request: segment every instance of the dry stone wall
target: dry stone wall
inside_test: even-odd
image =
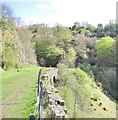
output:
[[[43,90],[45,93],[45,97],[47,98],[49,106],[49,110],[51,118],[57,118],[63,120],[61,119],[67,118],[67,112],[66,105],[65,101],[61,98],[58,92],[57,88],[54,87],[53,82],[53,78],[57,78],[57,71],[51,70],[53,71],[50,71],[44,74],[43,75],[41,79],[43,84]]]

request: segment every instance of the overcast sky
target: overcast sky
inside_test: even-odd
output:
[[[116,16],[116,4],[117,0],[24,0],[2,0],[2,2],[5,2],[10,5],[13,10],[15,15],[21,17],[23,21],[28,24],[32,22],[33,23],[46,23],[50,25],[54,25],[55,23],[59,23],[64,25],[71,26],[75,23],[73,22],[78,22],[82,23],[83,21],[87,21],[87,22],[96,26],[97,26],[98,23],[102,23],[104,25],[108,23],[111,19],[115,20]]]

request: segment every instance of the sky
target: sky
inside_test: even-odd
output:
[[[21,17],[25,24],[43,23],[46,23],[51,26],[57,23],[67,26],[71,26],[75,23],[73,22],[78,22],[82,23],[83,22],[87,22],[95,26],[97,26],[97,24],[101,23],[104,25],[109,23],[109,20],[115,20],[116,18],[116,4],[117,0],[2,0],[2,2],[6,3],[13,9],[14,13],[15,16],[20,17]]]

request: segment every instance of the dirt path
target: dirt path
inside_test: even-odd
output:
[[[31,90],[32,84],[36,78],[37,74],[38,73],[32,72],[34,73],[29,73],[31,74],[27,73],[26,75],[19,77],[15,83],[11,83],[11,87],[13,87],[12,85],[16,84],[15,85],[14,89],[15,88],[7,97],[3,102],[2,100],[2,118],[22,118],[23,114],[23,109],[24,105],[28,102],[27,101],[26,97],[27,95],[30,88]],[[4,88],[3,89],[4,91]]]

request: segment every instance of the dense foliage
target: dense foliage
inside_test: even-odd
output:
[[[37,56],[37,60],[38,60],[40,65],[45,66],[56,66],[59,62],[64,56],[65,51],[64,50],[64,49],[69,42],[70,42],[72,35],[71,31],[67,28],[58,25],[53,28],[51,28],[47,26],[40,27],[39,31],[37,32],[39,32],[36,38],[35,37],[36,44],[35,48]],[[72,53],[73,51],[70,49],[69,51]]]
[[[98,64],[104,67],[109,67],[107,66],[112,67],[114,67],[116,64],[116,56],[115,58],[116,54],[116,41],[110,37],[104,37],[106,38],[102,38],[102,39],[97,41],[96,48],[97,52],[96,53],[96,57]]]
[[[34,52],[31,44],[32,34],[31,35],[28,29],[20,30],[20,28],[17,28],[15,22],[12,9],[10,7],[3,4],[2,7],[2,16],[0,16],[0,26],[2,34],[2,38],[0,38],[0,40],[2,48],[0,52],[2,53],[0,60],[1,65],[0,66],[5,69],[12,68],[16,68],[29,64],[35,64],[34,60],[35,61],[36,61],[35,58],[36,58],[34,54],[33,54]],[[22,30],[25,35],[25,37],[22,33]],[[27,42],[27,46],[26,44]],[[33,56],[33,60],[32,58]]]
[[[85,36],[94,37],[101,38],[106,36],[115,37],[116,37],[116,36],[118,32],[118,24],[115,23],[110,20],[109,24],[106,24],[103,28],[103,25],[102,24],[98,24],[98,26],[96,27],[92,25],[87,23],[85,24],[80,24],[79,22],[75,22],[71,29],[73,33],[77,32],[75,33],[81,33],[85,35]]]

